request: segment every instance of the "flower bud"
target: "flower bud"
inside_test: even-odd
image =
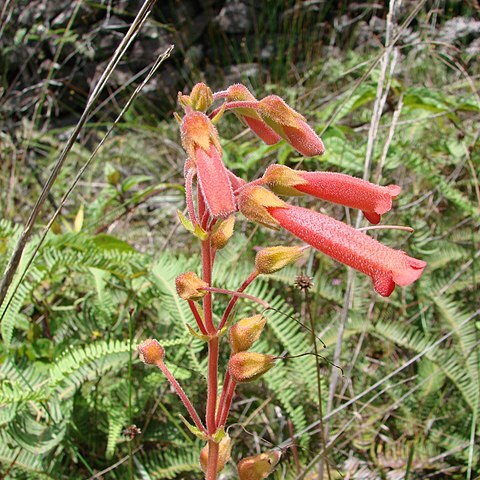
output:
[[[228,366],[229,372],[233,380],[237,383],[245,383],[253,381],[257,379],[273,367],[276,357],[268,355],[252,352],[240,352],[235,354],[230,358]]]
[[[231,439],[227,433],[219,443],[219,449],[217,465],[217,472],[221,472],[230,458],[231,452]],[[202,448],[200,455],[200,464],[203,472],[207,473],[209,447],[208,443]]]
[[[269,214],[268,208],[278,207],[283,208],[289,207],[288,205],[271,192],[264,188],[259,186],[251,186],[243,189],[238,198],[238,207],[242,214],[248,219],[264,225],[273,229],[279,229],[279,222]]]
[[[256,254],[255,264],[257,272],[261,274],[271,274],[298,260],[302,256],[304,251],[310,247],[306,246],[296,246],[292,247],[280,246],[275,246],[262,249]]]
[[[270,475],[281,458],[281,453],[279,450],[275,450],[254,456],[244,458],[237,465],[239,480],[262,480]]]
[[[180,275],[176,278],[176,287],[177,293],[182,299],[187,300],[191,300],[195,301],[199,300],[204,297],[208,293],[205,291],[201,291],[200,289],[208,286],[208,283],[199,278],[197,274],[193,272],[187,272]]]
[[[211,244],[214,249],[219,250],[225,247],[233,234],[235,221],[235,217],[232,216],[216,224],[213,230],[211,237]]]
[[[190,103],[191,107],[195,110],[204,112],[212,105],[213,101],[213,95],[211,90],[206,84],[201,82],[196,84],[193,88],[190,95]]]
[[[313,156],[323,154],[325,149],[322,141],[307,123],[304,117],[289,106],[279,97],[275,95],[271,95],[266,97],[258,102],[258,110],[265,121],[274,131],[288,142],[300,153],[305,156]]]
[[[165,351],[158,341],[154,339],[148,339],[138,345],[137,349],[139,353],[141,361],[146,364],[156,365],[158,362],[162,362],[165,356]]]
[[[265,325],[267,318],[260,314],[248,318],[242,319],[230,328],[229,333],[229,340],[233,353],[236,353],[248,350],[259,337]]]
[[[204,113],[197,111],[195,111],[184,115],[181,126],[181,132],[182,144],[190,159],[195,161],[197,148],[200,148],[207,152],[209,151],[212,144],[221,155],[221,147],[218,138],[218,134],[216,129],[209,118]]]
[[[247,126],[260,138],[268,145],[272,145],[277,143],[282,139],[272,128],[268,126],[258,113],[255,108],[242,107],[240,108],[234,108],[233,111],[243,124]],[[257,100],[245,86],[241,84],[235,84],[226,89],[228,102],[242,101],[253,102],[257,103]]]

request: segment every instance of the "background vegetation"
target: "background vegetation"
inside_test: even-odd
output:
[[[412,226],[415,233],[385,229],[371,234],[429,263],[421,281],[382,300],[374,293],[370,280],[314,252],[305,262],[258,283],[248,292],[266,299],[281,312],[270,315],[261,351],[294,355],[312,351],[311,335],[297,321],[307,323],[310,314],[326,347],[322,354],[345,371],[321,363],[324,422],[329,434],[328,452],[320,452],[316,362],[312,356],[287,360],[258,382],[240,390],[233,408],[234,459],[275,446],[290,446],[294,434],[298,455],[288,449],[273,479],[319,478],[319,463],[328,461],[331,479],[470,478],[480,475],[478,416],[480,411],[479,230],[479,23],[476,2],[430,1],[390,1],[391,5],[267,0],[258,7],[248,2],[160,2],[102,91],[41,208],[10,288],[0,308],[2,342],[0,348],[0,477],[16,479],[122,479],[201,478],[197,457],[200,447],[175,415],[183,409],[161,375],[139,363],[134,352],[138,340],[156,336],[167,348],[168,362],[201,409],[205,398],[205,346],[188,335],[189,311],[174,292],[174,277],[198,265],[196,246],[179,225],[175,209],[183,207],[182,179],[184,156],[172,115],[178,89],[186,92],[201,79],[219,89],[241,79],[260,97],[275,91],[305,115],[326,143],[326,154],[322,158],[302,159],[285,142],[268,148],[232,120],[221,130],[226,164],[240,176],[255,178],[273,161],[303,168],[340,171],[384,184],[396,183],[404,189],[384,223]],[[0,272],[4,272],[28,218],[109,59],[141,6],[138,2],[5,2],[0,8],[0,113],[3,123],[0,135]],[[239,222],[234,240],[218,259],[217,284],[236,289],[251,269],[256,246],[290,243],[292,238]],[[310,206],[355,225],[357,213],[312,200]],[[176,47],[138,96],[133,91],[171,42]],[[45,228],[77,174],[89,162],[51,227]],[[294,287],[297,274],[312,276],[313,287],[306,293]],[[114,129],[90,162],[90,156],[113,124]],[[132,95],[135,101],[115,124],[115,119]],[[243,302],[239,314],[252,315],[252,305]],[[233,462],[221,478],[235,478]]]

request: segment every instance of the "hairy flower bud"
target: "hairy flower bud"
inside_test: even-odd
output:
[[[283,99],[275,95],[270,95],[259,101],[257,110],[268,125],[291,145],[300,153],[305,156],[313,156],[323,154],[325,149],[322,141],[313,130],[306,122],[305,118],[285,103]]]
[[[270,476],[281,457],[281,453],[279,450],[275,450],[254,456],[244,458],[237,465],[239,480],[260,480]]]
[[[202,298],[206,295],[207,291],[201,291],[200,289],[208,286],[208,283],[199,278],[197,274],[193,272],[187,272],[180,275],[176,278],[176,287],[177,293],[182,299],[187,300],[192,300],[196,301]]]
[[[270,127],[264,121],[257,112],[255,108],[241,107],[239,108],[234,108],[233,111],[243,124],[248,127],[260,138],[268,145],[272,145],[278,143],[282,138]],[[227,101],[232,102],[246,101],[249,102],[258,102],[247,88],[241,84],[235,84],[226,89],[227,97]]]
[[[230,358],[228,366],[229,372],[233,380],[237,383],[245,383],[253,381],[257,379],[269,370],[274,366],[276,357],[268,355],[252,352],[240,352],[235,354]]]
[[[229,435],[225,434],[219,444],[219,448],[217,466],[217,472],[221,472],[230,458],[231,452],[231,439]],[[202,448],[200,455],[200,464],[203,472],[207,473],[209,447],[208,443]]]
[[[213,248],[219,250],[225,247],[233,234],[235,221],[235,217],[232,216],[216,224],[213,230],[211,237],[211,244]]]
[[[261,274],[271,274],[298,260],[302,256],[304,251],[310,247],[306,246],[296,246],[292,247],[282,246],[275,246],[262,249],[256,254],[255,264],[257,272]]]
[[[212,105],[213,101],[213,95],[211,89],[204,83],[200,82],[195,85],[192,90],[190,96],[190,103],[191,107],[195,110],[204,112]]]
[[[229,340],[233,353],[236,353],[248,350],[259,337],[265,325],[267,319],[263,315],[259,314],[239,321],[230,328],[229,335]]]
[[[238,198],[238,207],[242,214],[248,219],[264,225],[273,229],[279,229],[279,222],[268,212],[267,208],[280,207],[288,207],[288,205],[271,192],[264,188],[259,186],[250,186],[243,189]]]
[[[197,148],[201,148],[207,153],[210,149],[212,143],[217,151],[221,153],[221,147],[218,138],[217,130],[211,121],[204,113],[196,111],[186,114],[183,118],[181,126],[181,132],[182,144],[190,159],[196,161],[196,152]]]
[[[162,362],[165,356],[165,351],[158,341],[154,339],[148,339],[138,345],[137,349],[139,353],[141,361],[146,364],[156,365],[158,362]]]

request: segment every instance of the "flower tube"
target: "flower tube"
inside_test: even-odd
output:
[[[191,112],[184,116],[181,127],[182,143],[190,159],[195,166],[199,186],[208,209],[213,218],[225,218],[236,211],[236,207],[229,173],[222,160],[221,153],[222,152],[215,127],[207,116],[200,112]]]
[[[241,107],[233,109],[233,111],[243,124],[247,126],[261,139],[268,145],[272,145],[278,143],[282,138],[270,127],[264,121],[254,108]],[[245,86],[241,84],[235,84],[226,89],[226,97],[229,102],[245,101],[246,102],[256,102],[257,100]]]
[[[257,109],[263,119],[272,129],[289,143],[300,153],[305,156],[309,157],[323,154],[325,149],[321,139],[307,123],[304,117],[289,106],[279,97],[275,95],[270,95],[259,101]]]
[[[405,252],[387,247],[376,240],[348,225],[327,216],[301,207],[289,206],[285,208],[267,208],[270,215],[278,221],[281,226],[310,245],[338,261],[356,269],[372,278],[375,290],[381,295],[387,297],[393,292],[395,285],[406,286],[412,283],[422,275],[426,262],[408,256]]]
[[[339,173],[331,172],[311,172],[294,170],[282,165],[271,165],[264,174],[263,181],[275,193],[287,195],[297,195],[308,194],[317,198],[356,209],[362,210],[366,218],[373,224],[379,224],[382,215],[390,210],[392,206],[392,200],[399,195],[401,189],[398,185],[380,186],[376,185],[362,179]]]

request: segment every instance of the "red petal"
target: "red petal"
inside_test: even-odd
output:
[[[232,187],[227,170],[221,158],[220,154],[213,144],[207,152],[201,148],[197,148],[195,158],[197,170],[197,176],[199,185],[209,211],[213,218],[225,218],[236,211],[236,207]]]
[[[299,127],[294,127],[287,125],[282,125],[283,131],[288,142],[300,153],[305,156],[309,157],[323,154],[325,150],[324,145],[322,141],[308,124],[301,120],[297,120]]]
[[[268,145],[272,145],[278,143],[281,139],[281,137],[261,119],[257,119],[250,117],[244,115],[243,118],[251,130],[261,139]]]
[[[286,208],[271,207],[266,210],[288,231],[329,256],[368,275],[373,279],[375,289],[381,296],[389,296],[392,292],[395,284],[405,286],[417,280],[421,275],[426,265],[426,262],[410,257],[404,252],[387,247],[374,239],[341,222],[316,212],[304,208],[290,206]]]

